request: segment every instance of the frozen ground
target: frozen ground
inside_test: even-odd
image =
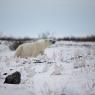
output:
[[[40,54],[37,58],[31,58],[25,59],[21,58],[14,58],[14,56],[15,50],[14,52],[9,50],[7,46],[3,44],[0,45],[0,95],[22,95],[20,94],[27,95],[95,95],[95,43],[81,42],[75,43],[77,42],[56,42],[56,44],[50,47],[45,50],[45,55],[41,56]],[[20,71],[21,73],[21,82],[19,85],[7,84],[3,84],[6,76],[16,71]],[[4,75],[4,73],[7,73],[7,75]]]

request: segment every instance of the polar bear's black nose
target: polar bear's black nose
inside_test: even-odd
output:
[[[56,41],[55,40],[51,40],[49,41],[53,44],[55,44]]]

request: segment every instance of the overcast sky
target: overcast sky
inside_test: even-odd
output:
[[[48,32],[53,33],[53,35],[58,37],[73,36],[82,36],[91,35],[95,35],[95,0],[0,0],[0,32],[4,32],[17,37],[27,37],[25,36],[33,37],[38,37],[38,35],[44,32]]]

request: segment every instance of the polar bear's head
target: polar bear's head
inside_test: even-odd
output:
[[[38,42],[42,42],[49,43],[51,46],[51,44],[55,44],[56,40],[54,39],[40,39],[42,40],[38,40]]]

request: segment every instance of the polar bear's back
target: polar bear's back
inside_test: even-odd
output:
[[[41,48],[41,44],[40,44],[36,42],[32,43],[29,43],[23,44],[23,50],[22,57],[31,57],[29,56],[35,57],[39,54],[41,49],[39,48]]]

